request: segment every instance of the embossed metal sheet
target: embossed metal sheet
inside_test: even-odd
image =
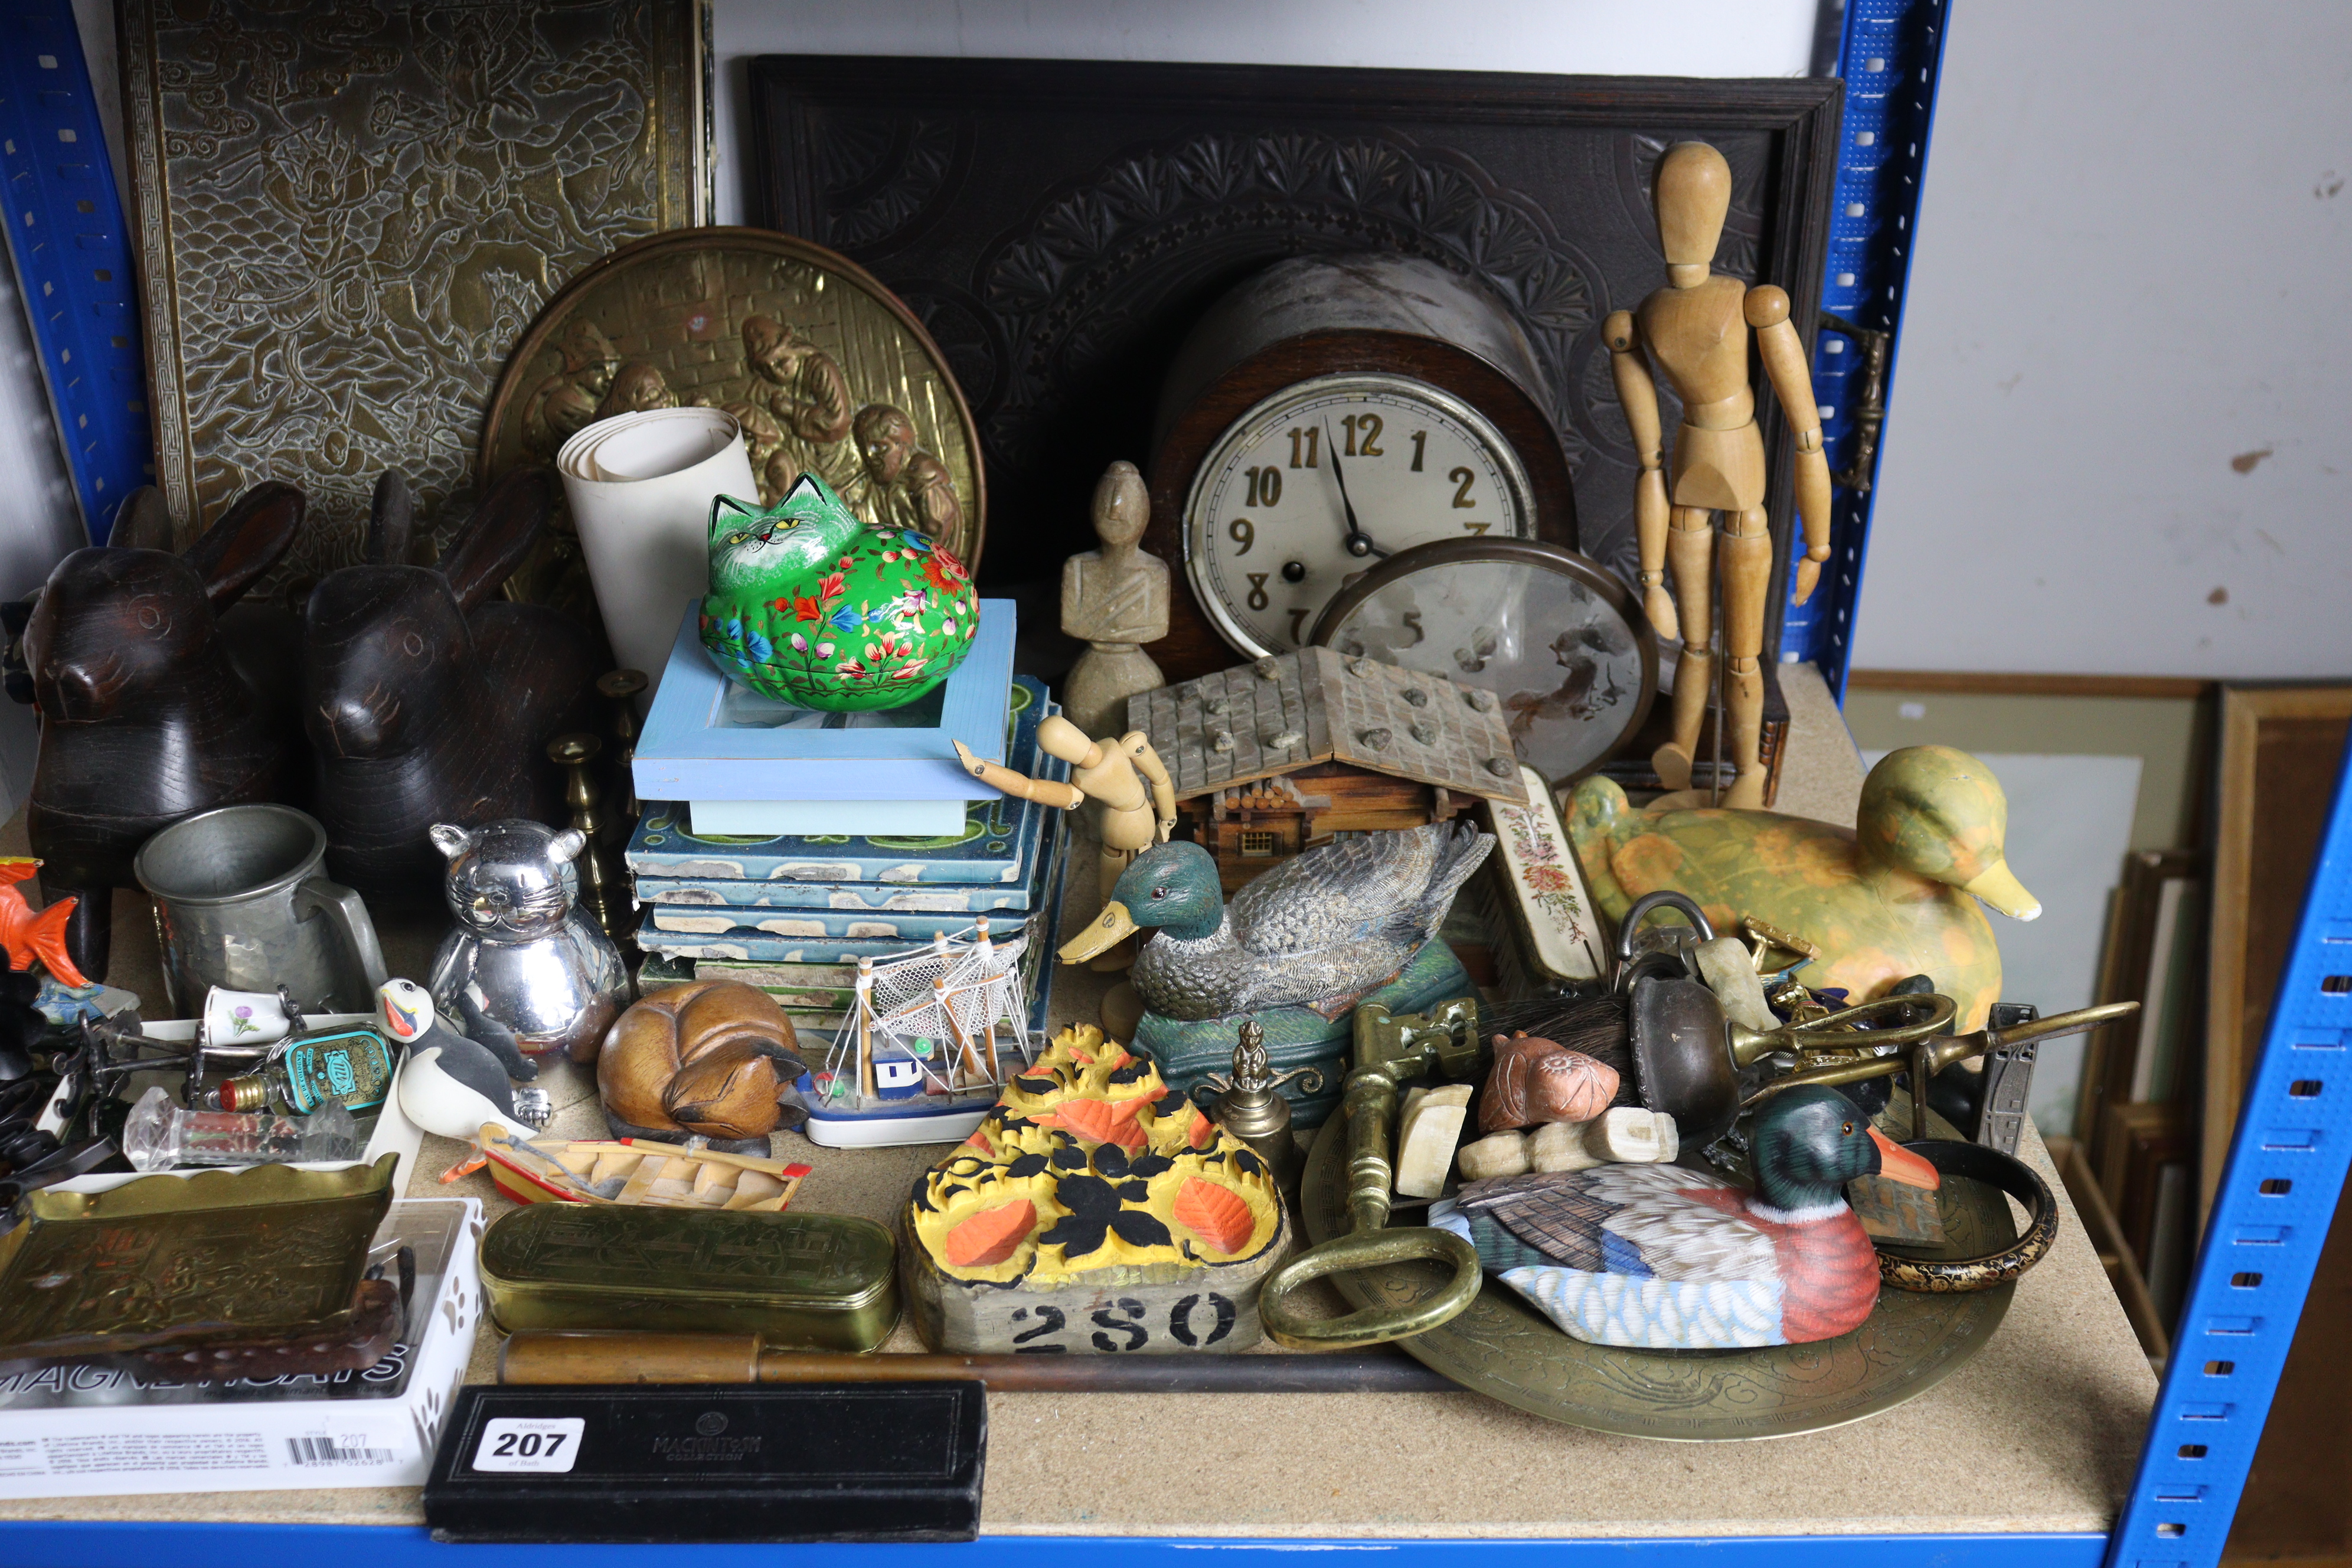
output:
[[[754,228],[714,227],[639,240],[582,274],[539,314],[504,370],[481,431],[481,470],[493,479],[518,463],[550,461],[563,440],[594,418],[635,408],[697,405],[726,408],[744,426],[762,504],[774,504],[802,471],[815,471],[869,524],[921,528],[976,571],[984,537],[984,485],[977,429],[945,355],[906,305],[859,267],[810,241]],[[887,461],[866,457],[869,445],[892,410],[904,419]]]
[[[396,1157],[388,1153],[373,1164],[315,1172],[280,1164],[144,1178],[97,1194],[46,1190],[20,1200],[15,1228],[0,1240],[0,1359],[113,1353],[160,1345],[334,1331],[350,1318],[372,1238],[389,1206]]]
[[[412,479],[423,520],[470,489],[473,445],[494,375],[535,313],[573,274],[628,240],[702,221],[707,212],[707,54],[702,0],[419,0],[397,6],[289,7],[270,0],[123,0],[120,12],[128,152],[144,294],[156,438],[155,474],[183,537],[237,492],[266,478],[299,485],[310,497],[309,524],[271,582],[295,584],[356,560],[376,475],[396,466]]]
[[[1925,1393],[1981,1350],[2006,1312],[2014,1285],[1969,1295],[1927,1295],[1885,1289],[1864,1327],[1834,1341],[1740,1351],[1653,1352],[1589,1344],[1563,1333],[1514,1292],[1490,1277],[1467,1311],[1443,1327],[1397,1342],[1420,1361],[1472,1390],[1562,1424],[1639,1437],[1707,1442],[1782,1436],[1839,1426],[1879,1413]],[[2005,1197],[1980,1184],[1952,1181],[1942,1191],[1943,1247],[1912,1249],[1916,1256],[1962,1258],[1999,1249],[2016,1238]],[[1334,1117],[1317,1138],[1302,1184],[1301,1209],[1309,1243],[1318,1243],[1346,1229],[1342,1121]],[[1427,1264],[1405,1264],[1329,1277],[1351,1307],[1405,1305],[1442,1287],[1446,1272]],[[1950,1128],[1930,1119],[1937,1136],[1952,1137]]]

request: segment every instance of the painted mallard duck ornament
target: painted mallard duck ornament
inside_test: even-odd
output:
[[[1307,851],[1251,881],[1225,906],[1216,863],[1201,845],[1176,841],[1149,847],[1121,874],[1101,915],[1059,952],[1063,963],[1082,963],[1140,928],[1153,929],[1129,975],[1150,1013],[1170,1020],[1202,1020],[1358,996],[1398,973],[1433,938],[1460,887],[1488,854],[1495,840],[1465,822],[1366,834]]]
[[[709,529],[709,584],[698,621],[701,638],[714,663],[751,689],[779,700],[824,711],[866,711],[901,707],[927,694],[960,665],[976,636],[980,603],[968,574],[953,555],[919,531],[866,526],[823,480],[804,473],[775,507],[763,511],[728,495],[714,497]]]
[[[1881,1274],[1874,1247],[1843,1196],[1845,1183],[1872,1173],[1930,1190],[1940,1181],[1933,1164],[1879,1134],[1847,1100],[1832,1089],[1810,1086],[1788,1091],[1758,1111],[1751,1133],[1752,1194],[1681,1166],[1611,1164],[1577,1172],[1512,1176],[1466,1184],[1454,1204],[1433,1206],[1430,1222],[1470,1238],[1484,1266],[1572,1337],[1594,1343],[1652,1349],[1724,1349],[1818,1342],[1848,1333],[1867,1320],[1877,1300]]]
[[[1717,931],[1736,931],[1746,916],[1808,938],[1821,952],[1803,978],[1812,989],[1842,989],[1855,1002],[1876,999],[1907,976],[1925,973],[1958,1005],[1958,1029],[1980,1029],[2001,988],[1998,943],[1978,900],[2016,920],[2036,919],[2042,907],[2010,871],[2003,855],[2008,805],[1997,779],[1982,763],[1951,747],[1920,746],[1891,752],[1869,772],[1858,804],[1856,830],[1763,811],[1719,809],[1634,810],[1616,784],[1596,774],[1578,785],[1570,802],[1569,832],[1596,900],[1612,920],[1621,920],[1640,896],[1662,889],[1680,890],[1700,903]]]

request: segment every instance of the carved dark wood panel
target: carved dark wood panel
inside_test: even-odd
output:
[[[1091,544],[1086,501],[1109,459],[1149,460],[1153,413],[1167,363],[1198,314],[1240,279],[1285,256],[1381,248],[1424,256],[1488,284],[1508,303],[1536,347],[1551,385],[1555,428],[1572,468],[1585,550],[1631,576],[1633,454],[1613,396],[1599,322],[1665,282],[1651,205],[1654,163],[1673,141],[1703,137],[1727,153],[1737,183],[1718,268],[1789,289],[1809,342],[1826,243],[1840,86],[1829,80],[1698,80],[1090,62],[766,57],[751,62],[753,220],[844,250],[905,298],[947,353],[981,425],[992,508],[987,576],[999,583],[1053,577],[1065,553]],[[1790,511],[1786,428],[1774,409],[1765,419],[1776,474],[1770,501],[1783,562]],[[1767,651],[1779,646],[1776,596]]]

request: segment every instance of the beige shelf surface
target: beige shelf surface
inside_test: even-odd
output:
[[[2007,1318],[1978,1357],[1925,1395],[1885,1414],[1834,1430],[1759,1443],[1661,1443],[1586,1432],[1530,1416],[1473,1394],[1303,1395],[999,1394],[992,1397],[982,1531],[993,1534],[1227,1537],[1568,1538],[2105,1531],[2126,1495],[2157,1385],[2041,1143],[2029,1125],[2024,1153],[2060,1196],[2061,1237],[2050,1257],[2021,1282]],[[415,1489],[344,1489],[0,1502],[0,1519],[421,1525]],[[1779,810],[1850,826],[1863,773],[1857,753],[1823,683],[1810,665],[1781,669],[1792,717]],[[775,1152],[813,1165],[793,1206],[891,1220],[938,1148],[832,1152],[784,1133]],[[115,981],[161,1000],[153,933],[143,899],[117,895]],[[551,1133],[604,1137],[591,1075],[562,1063],[544,1075],[558,1107]],[[463,1146],[428,1135],[411,1195],[478,1195],[494,1215],[508,1205],[480,1173],[440,1184]],[[385,921],[382,933],[393,973],[423,976],[440,932],[438,923]],[[1056,979],[1056,1023],[1092,1016],[1103,981],[1078,969]],[[1098,901],[1087,856],[1072,856],[1066,930],[1090,919]],[[485,1329],[468,1379],[494,1381],[498,1336]],[[24,853],[20,813],[0,852]],[[887,1350],[921,1348],[903,1323]]]

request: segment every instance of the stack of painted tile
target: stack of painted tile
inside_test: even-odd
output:
[[[627,855],[642,911],[637,940],[647,957],[640,985],[646,988],[696,976],[739,978],[770,992],[802,1029],[832,1031],[848,1009],[859,957],[881,958],[967,929],[982,917],[1000,941],[1025,928],[1031,940],[1022,965],[1035,1032],[1045,1030],[1068,813],[991,793],[969,803],[961,833],[928,838],[797,836],[768,839],[694,836],[683,805],[647,803]],[[1006,756],[1014,772],[1066,779],[1069,764],[1043,754],[1035,742],[1038,721],[1056,709],[1041,682],[1016,675],[1010,692]]]

